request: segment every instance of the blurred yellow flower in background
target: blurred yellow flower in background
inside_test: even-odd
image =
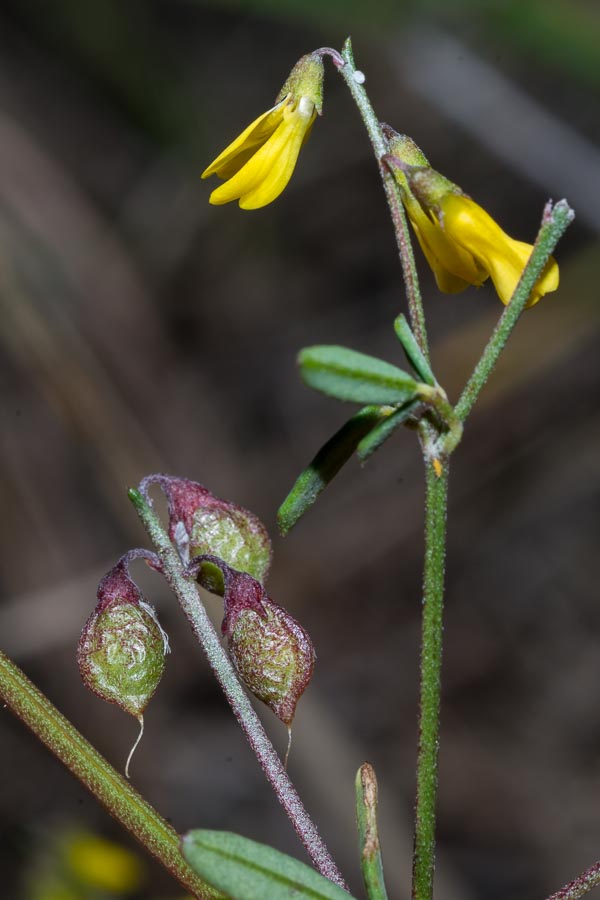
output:
[[[132,851],[115,842],[96,835],[86,830],[59,826],[52,833],[42,834],[34,846],[32,856],[28,863],[23,897],[27,900],[97,900],[100,895],[104,898],[120,898],[138,891],[145,877],[145,868],[141,859]]]
[[[69,871],[81,884],[92,888],[119,894],[130,894],[139,887],[143,876],[142,863],[135,854],[126,848],[116,843],[89,833],[79,832],[70,836],[64,845],[64,856]]]
[[[274,201],[287,186],[295,167],[301,147],[308,137],[315,118],[322,110],[323,63],[320,57],[310,53],[296,64],[277,99],[276,105],[253,121],[202,173],[202,179],[215,174],[226,182],[211,193],[209,203],[218,206],[238,199],[241,209],[258,209]]]

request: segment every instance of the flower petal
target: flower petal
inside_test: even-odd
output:
[[[240,208],[249,210],[263,207],[277,198],[286,187],[293,173],[298,158],[299,152],[304,143],[316,115],[316,111],[307,123],[297,124],[288,134],[287,140],[281,149],[278,156],[277,165],[270,168],[266,178],[255,188],[242,196],[239,203]]]
[[[438,288],[445,293],[458,293],[466,289],[470,284],[470,282],[452,274],[443,266],[428,243],[424,239],[422,233],[411,219],[416,237],[430,267],[433,271]]]
[[[246,209],[255,209],[266,205],[276,199],[286,186],[292,174],[304,137],[316,114],[313,104],[310,111],[302,108],[302,98],[297,106],[288,106],[284,111],[283,120],[271,136],[233,177],[214,191],[210,197],[210,204],[219,205],[238,198],[240,207]]]
[[[472,200],[464,195],[448,195],[442,202],[444,230],[449,238],[473,255],[479,264],[489,273],[501,301],[506,305],[512,296],[533,249],[531,244],[515,240],[506,234],[487,212]],[[554,290],[558,287],[559,277],[558,266],[552,257],[537,282],[527,305],[532,306],[546,293]]]
[[[284,99],[256,119],[231,143],[218,156],[203,172],[201,176],[203,179],[215,174],[225,179],[229,178],[243,166],[254,152],[256,148],[268,140],[282,121],[287,98]]]
[[[487,273],[478,264],[471,253],[459,246],[447,236],[436,218],[432,219],[425,213],[414,196],[406,189],[403,194],[408,214],[420,245],[433,272],[440,290],[446,293],[458,293],[471,284],[480,285],[487,277]]]

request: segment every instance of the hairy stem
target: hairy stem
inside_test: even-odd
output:
[[[541,224],[532,253],[511,299],[498,322],[481,357],[466,386],[455,409],[456,416],[462,421],[466,419],[495,366],[499,356],[519,318],[535,285],[558,241],[574,218],[574,213],[564,199],[553,206],[550,202],[546,205]]]
[[[423,306],[408,225],[399,188],[394,177],[382,159],[389,151],[379,122],[360,79],[364,79],[363,74],[357,71],[354,61],[351,43],[349,37],[345,43],[342,53],[344,63],[343,67],[336,62],[336,67],[344,79],[358,108],[369,136],[376,157],[392,220],[402,268],[412,328],[422,352],[429,360],[427,333]]]
[[[415,900],[432,900],[435,858],[435,840],[441,680],[444,580],[448,475],[447,459],[436,473],[434,466],[426,465],[426,517],[424,582],[420,682],[420,711],[417,768],[417,792],[415,808],[415,819],[412,896]]]
[[[584,895],[600,884],[600,862],[596,862],[580,875],[557,892],[551,895],[547,900],[576,900]]]
[[[245,692],[200,599],[195,581],[186,576],[180,557],[150,505],[138,490],[130,490],[129,495],[162,563],[162,572],[180,604],[239,723],[265,774],[306,849],[316,869],[323,875],[345,889],[345,882],[284,768]]]
[[[174,830],[93,747],[35,686],[13,662],[0,652],[0,700],[10,708],[108,811],[119,822],[161,863],[165,866],[184,888],[201,900],[214,900],[223,896],[200,879],[187,864],[180,852],[178,835]]]

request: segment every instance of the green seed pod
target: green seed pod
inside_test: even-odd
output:
[[[207,554],[217,557],[236,570],[246,572],[262,584],[265,580],[270,567],[272,550],[268,533],[258,518],[243,508],[214,496],[201,484],[185,479],[162,475],[145,478],[145,483],[158,482],[166,495],[168,502],[170,536],[178,548],[183,561],[187,564],[194,557]],[[203,587],[221,596],[224,592],[224,583],[220,568],[203,566],[200,578]]]
[[[86,686],[104,700],[114,703],[139,720],[160,681],[164,667],[164,658],[168,648],[168,640],[157,619],[154,609],[144,601],[143,596],[126,571],[126,556],[101,581],[98,590],[98,604],[83,628],[77,651],[77,659],[81,676]]]
[[[314,668],[315,652],[308,634],[288,612],[268,597],[260,584],[245,573],[229,571],[225,576],[225,616],[222,626],[223,633],[227,636],[229,653],[241,680],[254,695],[268,706],[279,719],[289,727],[293,720],[298,700],[308,685]]]

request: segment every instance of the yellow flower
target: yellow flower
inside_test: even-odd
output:
[[[219,205],[238,199],[241,209],[258,209],[270,203],[278,197],[287,185],[294,170],[300,149],[308,137],[315,118],[322,110],[323,63],[320,57],[310,53],[296,64],[277,99],[276,105],[253,121],[202,173],[202,179],[214,174],[225,180],[224,184],[215,189],[210,196],[209,203]]]
[[[411,153],[407,163],[392,156],[386,158],[393,170],[402,191],[403,201],[419,243],[434,274],[439,288],[446,293],[457,293],[472,285],[480,286],[489,276],[501,301],[506,305],[510,300],[533,250],[533,245],[513,239],[505,233],[489,214],[456,186],[426,164],[414,165],[415,151],[414,145],[402,153]],[[531,294],[527,306],[532,307],[545,294],[557,289],[559,282],[559,270],[556,261],[550,257]],[[400,143],[390,139],[390,148],[393,152]]]
[[[440,201],[438,217],[417,214],[413,205],[407,209],[419,242],[434,273],[440,290],[449,293],[459,292],[470,284],[480,285],[490,276],[501,301],[506,305],[512,296],[533,249],[533,245],[516,240],[507,235],[485,210],[464,194],[450,193]],[[542,296],[557,289],[559,282],[559,270],[555,259],[550,257],[527,302],[528,307],[535,305]]]

